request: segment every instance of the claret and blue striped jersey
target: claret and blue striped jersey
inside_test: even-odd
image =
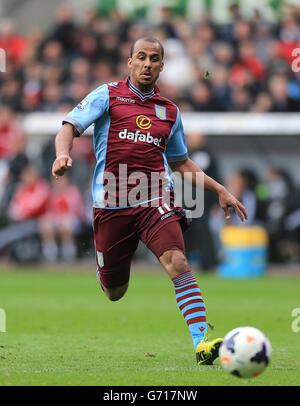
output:
[[[108,206],[105,196],[105,180],[108,174],[112,174],[117,180],[117,185],[121,185],[124,180],[124,172],[127,181],[126,196],[135,185],[129,182],[130,175],[138,172],[143,174],[150,181],[152,173],[163,173],[167,183],[172,188],[168,172],[168,162],[182,161],[187,158],[187,150],[180,112],[175,104],[160,95],[157,87],[147,93],[143,93],[139,90],[128,80],[101,85],[93,91],[66,116],[63,123],[71,123],[76,129],[79,136],[93,123],[94,125],[94,134],[93,141],[96,160],[92,191],[93,195],[93,205],[97,208],[104,208]],[[144,201],[156,200],[160,197],[148,194]],[[124,204],[116,204],[115,208],[128,207],[128,202]],[[122,169],[122,175],[120,175],[120,164]],[[109,205],[112,209],[115,205]]]

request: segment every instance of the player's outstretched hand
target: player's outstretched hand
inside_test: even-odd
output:
[[[72,166],[72,160],[70,156],[68,155],[59,155],[55,160],[52,167],[52,174],[57,180],[59,176],[63,176],[67,169]]]
[[[233,208],[241,220],[241,221],[245,221],[248,217],[246,208],[245,208],[241,202],[237,199],[229,192],[224,187],[219,193],[219,203],[221,207],[224,211],[226,219],[230,219],[230,208]]]

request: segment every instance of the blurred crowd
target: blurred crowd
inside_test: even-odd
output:
[[[230,225],[249,226],[256,225],[261,226],[267,231],[269,238],[269,261],[273,263],[299,263],[300,259],[300,188],[294,181],[286,169],[278,166],[270,165],[263,173],[257,171],[252,167],[243,167],[224,178],[221,174],[217,159],[209,145],[209,140],[203,133],[187,134],[190,157],[204,170],[206,174],[224,183],[230,192],[234,194],[245,206],[248,212],[248,220],[242,224],[237,215],[232,211],[230,221],[225,223]],[[211,270],[219,263],[222,256],[222,248],[219,238],[221,230],[225,224],[224,213],[219,207],[216,195],[211,192],[206,192],[204,198],[205,211],[201,218],[193,219],[190,229],[185,234],[187,252],[195,258],[195,262],[204,270]]]
[[[296,112],[300,106],[300,75],[291,69],[293,49],[300,47],[300,13],[296,8],[276,24],[268,22],[256,9],[250,19],[244,19],[237,4],[231,7],[232,20],[229,24],[215,25],[207,15],[200,16],[198,23],[191,23],[181,16],[172,16],[172,9],[165,7],[161,9],[161,19],[156,25],[125,17],[115,10],[107,20],[93,11],[86,12],[80,23],[74,17],[72,9],[64,5],[57,9],[56,20],[49,32],[36,32],[25,36],[18,32],[12,21],[4,21],[0,27],[0,47],[7,51],[6,73],[0,75],[0,254],[6,254],[20,262],[36,260],[57,261],[72,261],[87,252],[94,252],[91,237],[91,217],[90,178],[93,171],[94,161],[91,141],[83,136],[75,144],[72,156],[76,162],[69,176],[53,182],[50,175],[54,154],[53,140],[47,141],[34,161],[28,152],[28,140],[17,118],[17,113],[44,112],[68,112],[92,90],[100,84],[127,77],[127,60],[132,42],[148,33],[161,39],[165,48],[165,69],[159,82],[161,93],[175,102],[182,111],[210,112],[215,111]],[[258,174],[247,168],[243,168],[228,179],[221,179],[216,156],[211,152],[204,134],[186,134],[191,156],[210,176],[227,183],[228,188],[247,206],[249,213],[248,224],[262,224],[268,231],[270,238],[270,259],[277,261],[300,261],[300,191],[283,168],[271,166],[265,174]],[[207,193],[205,197],[205,215],[196,221],[186,237],[187,248],[191,255],[196,252],[201,268],[212,269],[218,262],[218,234],[224,222],[215,197]],[[238,219],[233,215],[232,223],[237,223]],[[210,72],[208,81],[206,72]]]
[[[127,60],[132,42],[142,36],[151,34],[161,39],[165,47],[165,69],[159,82],[162,93],[176,102],[183,111],[244,111],[267,112],[291,112],[299,110],[300,92],[300,74],[291,70],[291,65],[297,56],[292,54],[293,50],[300,47],[300,8],[292,8],[276,23],[269,22],[254,8],[252,18],[244,18],[238,5],[231,5],[231,23],[220,25],[215,25],[207,14],[200,15],[197,23],[192,23],[182,16],[172,15],[172,8],[161,7],[161,18],[157,24],[146,23],[137,19],[129,19],[116,10],[112,10],[110,18],[105,18],[93,11],[86,12],[79,23],[74,17],[72,9],[62,4],[57,10],[56,20],[51,30],[45,33],[33,32],[25,36],[18,32],[12,21],[2,21],[0,27],[0,48],[6,49],[7,55],[6,75],[1,75],[0,84],[0,103],[9,106],[17,112],[45,111],[43,112],[67,111],[83,99],[88,92],[100,84],[126,77],[127,73]],[[210,80],[205,80],[206,71],[210,73]]]

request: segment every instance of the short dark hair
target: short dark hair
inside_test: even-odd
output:
[[[164,48],[160,41],[157,38],[149,36],[150,37],[143,37],[138,39],[132,43],[130,51],[130,57],[132,57],[134,52],[135,46],[138,41],[142,40],[142,41],[154,43],[159,45],[161,52],[162,60],[164,57]]]

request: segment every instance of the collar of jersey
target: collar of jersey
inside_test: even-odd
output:
[[[129,89],[135,94],[143,101],[147,100],[154,96],[155,94],[155,89],[153,88],[150,92],[144,93],[139,90],[136,86],[134,86],[130,80],[130,78],[129,77],[127,81]]]

